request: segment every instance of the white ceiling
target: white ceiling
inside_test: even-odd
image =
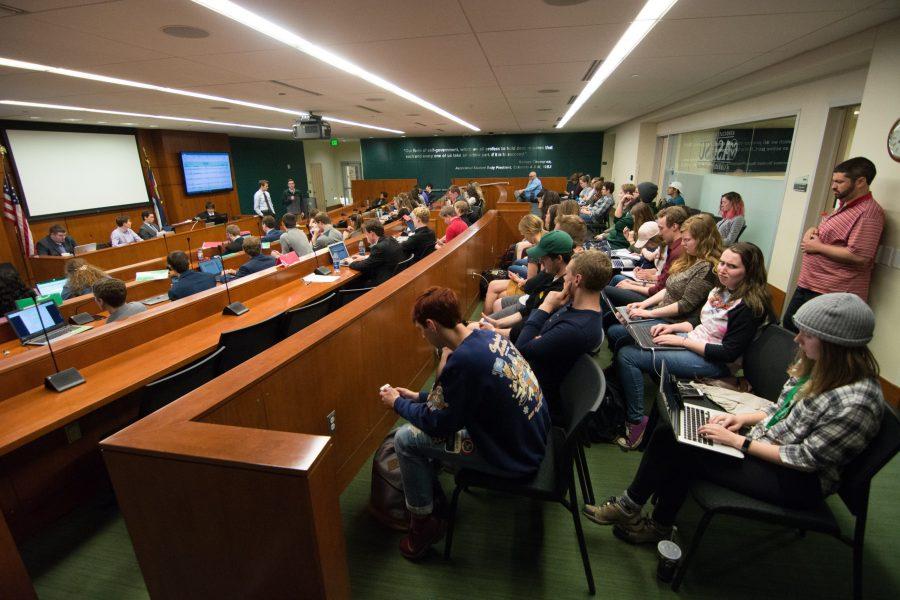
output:
[[[584,84],[582,78],[595,59],[603,59],[643,5],[644,0],[591,0],[560,7],[538,0],[237,0],[250,9],[376,73],[490,133],[549,131]],[[470,133],[453,122],[300,53],[187,0],[0,0],[0,56],[64,67],[333,116],[406,131],[408,136]],[[900,16],[900,0],[681,0],[572,120],[565,130],[601,130]],[[165,94],[0,67],[0,98],[282,127],[292,122],[287,115]],[[284,134],[31,108],[0,106],[0,118],[52,121],[81,118],[83,123],[131,124],[276,137]],[[160,31],[170,25],[198,26],[211,34],[204,39],[178,39]],[[353,138],[387,134],[334,124],[334,135]],[[317,96],[277,84],[272,79],[321,94]],[[4,5],[26,13],[5,12]]]

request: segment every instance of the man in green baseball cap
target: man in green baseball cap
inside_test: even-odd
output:
[[[528,297],[519,311],[509,316],[494,320],[484,314],[480,324],[481,328],[495,330],[514,341],[531,312],[540,305],[545,296],[552,291],[562,291],[564,284],[564,276],[567,265],[572,256],[574,248],[572,237],[564,231],[554,230],[542,236],[539,243],[526,251],[529,258],[538,260],[542,270],[526,282],[524,290]]]

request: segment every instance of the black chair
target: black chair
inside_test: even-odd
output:
[[[739,232],[738,236],[735,239],[735,243],[736,243],[741,240],[740,239],[742,235],[747,228],[747,224],[743,225]]]
[[[329,313],[336,294],[334,292],[317,301],[303,306],[302,306],[284,313],[281,327],[283,335],[286,338],[303,329]]]
[[[226,348],[219,348],[207,356],[175,373],[166,376],[144,386],[141,392],[139,407],[138,418],[142,418],[152,413],[209,381],[217,375],[217,361]]]
[[[261,322],[243,328],[221,333],[218,345],[226,350],[219,359],[218,370],[219,375],[229,370],[275,344],[283,339],[281,326],[284,312]]]
[[[395,275],[401,272],[411,265],[415,261],[415,256],[413,255],[399,262],[396,266],[394,272]]]
[[[787,379],[787,370],[797,353],[797,345],[793,340],[795,334],[775,324],[770,324],[765,326],[743,356],[743,368],[744,376],[751,385],[753,393],[774,402],[778,399],[782,388]]]
[[[365,287],[367,288],[344,289],[338,290],[334,299],[332,310],[336,310],[358,298],[375,287]]]
[[[832,535],[853,548],[853,598],[862,599],[863,547],[871,482],[872,478],[900,451],[900,423],[890,407],[886,406],[879,432],[862,453],[845,467],[842,481],[838,494],[855,519],[854,533],[852,538],[843,534],[832,512],[824,500],[816,508],[807,510],[789,509],[758,500],[712,483],[703,481],[696,482],[691,489],[692,495],[704,512],[684,559],[672,582],[672,590],[678,591],[688,567],[695,555],[703,535],[713,516],[717,514],[733,515],[763,521],[797,529],[803,532],[814,531]]]
[[[444,551],[445,560],[450,558],[457,506],[461,490],[476,487],[551,502],[559,502],[571,512],[590,594],[595,594],[595,586],[580,517],[573,466],[579,460],[578,455],[583,433],[592,412],[597,409],[605,392],[605,381],[598,365],[588,355],[583,355],[575,363],[563,383],[562,392],[563,403],[560,410],[565,427],[552,427],[548,438],[545,456],[536,474],[530,477],[513,479],[498,477],[473,470],[461,469],[455,477],[456,486],[451,500],[449,521]]]

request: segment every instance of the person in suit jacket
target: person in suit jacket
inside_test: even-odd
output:
[[[229,254],[239,252],[243,250],[244,238],[241,234],[240,228],[237,225],[231,224],[226,227],[226,236],[228,243],[224,245],[223,254]]]
[[[211,201],[206,201],[205,210],[196,215],[195,219],[209,223],[212,223],[217,221],[222,222],[227,221],[227,214],[216,212],[215,203]]]
[[[357,255],[350,259],[349,268],[361,272],[361,279],[357,287],[372,287],[381,284],[392,276],[398,263],[403,259],[403,252],[398,243],[393,237],[385,236],[383,224],[374,218],[363,222],[363,231],[370,248],[370,252],[368,258]]]
[[[430,212],[427,207],[421,206],[414,209],[411,214],[414,231],[410,235],[400,246],[405,256],[414,256],[413,262],[417,262],[435,250],[436,236],[434,231],[428,227]]]
[[[146,240],[152,239],[158,236],[162,231],[161,227],[155,223],[155,214],[151,211],[145,210],[140,214],[143,222],[138,232],[138,235],[141,239]]]
[[[255,236],[247,236],[243,242],[243,251],[251,258],[236,271],[232,269],[226,269],[224,273],[233,275],[238,278],[255,273],[276,265],[276,259],[269,255],[261,254],[261,245],[260,238]]]
[[[173,282],[168,294],[170,300],[177,300],[214,287],[216,283],[215,275],[190,269],[190,262],[186,253],[182,251],[174,251],[167,256],[167,264],[169,269],[178,275],[177,279]]]
[[[75,240],[67,235],[67,229],[59,224],[53,224],[49,229],[49,235],[37,242],[36,246],[37,254],[43,256],[53,256],[74,255],[74,249],[77,244]]]
[[[274,217],[270,215],[266,215],[262,220],[262,224],[261,224],[264,234],[261,239],[261,242],[274,242],[279,240],[283,232],[277,228],[276,222]]]

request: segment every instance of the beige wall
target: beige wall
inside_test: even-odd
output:
[[[326,201],[329,207],[334,203],[332,198],[343,196],[340,167],[342,162],[361,162],[361,148],[359,140],[352,140],[342,141],[338,147],[332,147],[329,140],[304,140],[303,145],[308,178],[311,182],[311,177],[309,173],[309,164],[314,163],[322,163],[325,199],[319,199],[319,208],[323,208],[322,201]]]

